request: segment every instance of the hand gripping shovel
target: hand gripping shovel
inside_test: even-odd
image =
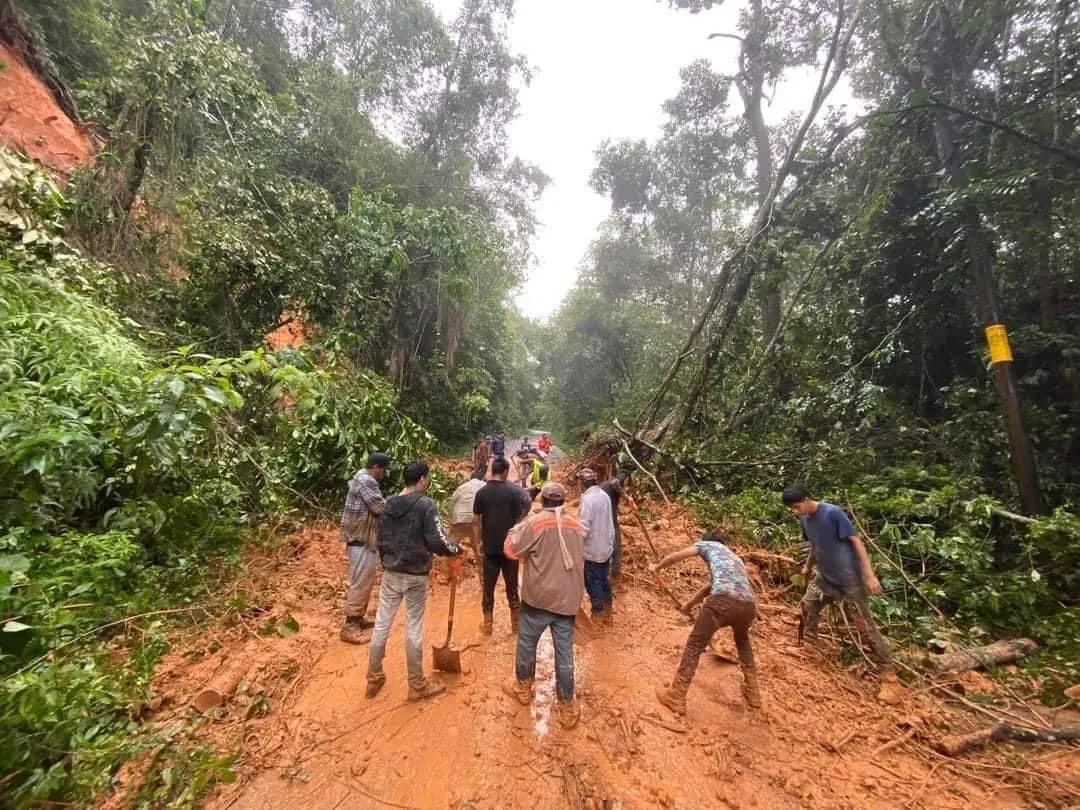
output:
[[[446,640],[442,647],[433,646],[432,650],[433,666],[435,670],[451,673],[461,673],[461,651],[451,648],[450,644],[454,618],[457,577],[453,576],[450,582],[449,614]]]

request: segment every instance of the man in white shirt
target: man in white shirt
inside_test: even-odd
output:
[[[611,499],[605,491],[597,485],[597,473],[586,467],[577,474],[584,491],[579,506],[579,520],[587,531],[584,553],[585,565],[584,577],[586,590],[590,598],[593,619],[609,623],[611,618],[612,593],[609,580],[610,564],[614,549],[615,530]]]
[[[474,552],[479,560],[479,552],[473,539],[473,508],[476,494],[485,484],[486,470],[478,466],[474,470],[470,479],[459,486],[452,494],[448,505],[449,537],[460,544],[471,543]]]

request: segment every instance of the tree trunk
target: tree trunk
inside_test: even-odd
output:
[[[1002,403],[1015,478],[1024,510],[1029,514],[1043,514],[1046,510],[1033,451],[1024,425],[1011,353],[1003,352],[991,358],[994,377]],[[964,203],[959,215],[966,232],[965,237],[976,296],[978,316],[984,328],[999,326],[1004,329],[994,271],[993,249],[978,213],[970,203]],[[958,141],[958,135],[952,113],[939,108],[934,115],[934,132],[938,155],[949,183],[954,189],[961,190],[966,183]]]
[[[978,669],[989,666],[998,666],[1012,663],[1035,652],[1038,648],[1037,644],[1029,639],[1022,639],[1001,640],[982,647],[968,649],[933,657],[928,663],[933,670],[940,674],[948,672],[960,672]]]

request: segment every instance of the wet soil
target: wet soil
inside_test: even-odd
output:
[[[651,553],[639,528],[625,527],[625,579],[618,591],[614,625],[595,636],[579,631],[575,652],[581,724],[571,731],[562,730],[552,715],[552,650],[548,638],[541,645],[537,700],[523,708],[500,689],[512,675],[515,645],[505,602],[497,603],[494,636],[480,636],[479,586],[475,564],[469,563],[458,593],[454,644],[464,649],[462,675],[431,675],[449,688],[430,702],[408,703],[400,615],[391,637],[384,667],[389,681],[375,700],[364,699],[367,647],[344,644],[337,638],[343,601],[344,553],[334,526],[310,526],[295,535],[258,572],[263,605],[165,660],[157,680],[160,704],[151,722],[169,722],[195,713],[187,704],[194,692],[231,668],[244,673],[236,698],[199,719],[199,739],[238,755],[238,781],[220,787],[205,806],[219,810],[260,810],[264,808],[487,808],[539,810],[562,808],[874,808],[1067,807],[1080,795],[1080,751],[1058,747],[1008,747],[961,760],[948,761],[930,749],[934,737],[984,726],[987,721],[945,705],[927,689],[914,688],[903,705],[887,708],[875,700],[876,683],[861,661],[841,667],[836,646],[823,655],[795,642],[795,608],[765,596],[753,635],[765,705],[757,712],[744,706],[730,633],[722,629],[704,656],[688,696],[688,718],[680,721],[657,703],[653,690],[672,676],[690,626],[644,573]],[[685,545],[696,529],[677,507],[652,506],[650,537],[661,553]],[[448,589],[435,574],[425,619],[425,667],[430,667],[430,646],[444,642]],[[705,570],[687,563],[668,580],[682,598],[704,581]],[[760,587],[769,592],[768,572],[754,568]],[[266,637],[256,630],[269,626],[285,628]]]

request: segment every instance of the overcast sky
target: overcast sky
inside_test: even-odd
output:
[[[536,208],[540,225],[533,243],[534,263],[517,303],[525,314],[539,318],[551,315],[574,283],[581,262],[607,210],[606,199],[592,192],[588,184],[596,147],[606,138],[655,137],[664,119],[660,104],[677,93],[680,69],[698,58],[709,58],[720,72],[733,72],[738,43],[724,39],[706,40],[709,32],[734,31],[740,2],[726,2],[718,9],[696,15],[670,9],[665,0],[519,0],[511,34],[511,48],[527,57],[535,72],[531,85],[520,92],[520,116],[510,131],[512,153],[538,165],[552,180]],[[778,120],[812,95],[814,79],[808,75],[794,78],[778,91],[769,119]],[[455,15],[460,0],[431,0],[446,20]]]

